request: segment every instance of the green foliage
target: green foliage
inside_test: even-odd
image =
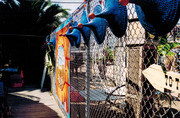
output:
[[[114,57],[113,54],[113,52],[109,46],[107,46],[107,48],[108,56],[106,58],[107,60],[112,62]]]
[[[167,35],[163,35],[165,36],[160,37],[160,43],[161,45],[165,45],[167,42]]]
[[[3,47],[3,51],[0,58],[0,63],[4,63],[6,61],[10,59],[14,61],[13,62],[15,66],[19,65],[23,68],[24,68],[26,79],[28,79],[28,77],[31,82],[35,72],[37,74],[40,76],[42,72],[44,64],[43,65],[44,59],[43,60],[44,55],[43,51],[41,49],[42,44],[44,44],[45,37],[48,35],[55,29],[59,26],[61,22],[60,19],[66,17],[68,17],[68,13],[66,9],[64,9],[60,6],[55,4],[51,4],[49,1],[45,0],[2,0],[4,1],[0,1],[0,39],[3,40],[2,43]],[[54,63],[54,59],[52,58],[52,59]]]
[[[47,53],[49,60],[50,61],[51,61],[50,65],[46,65],[49,67],[53,70],[55,66],[55,59],[54,52],[54,48],[52,44],[48,45],[47,46],[46,53]]]
[[[171,43],[167,42],[167,35],[163,35],[165,36],[160,37],[160,45],[158,47],[157,51],[158,51],[160,55],[167,55],[170,56],[175,54],[170,50],[180,45],[180,43]]]
[[[39,35],[43,36],[42,35],[46,36],[48,35],[61,23],[60,19],[68,16],[68,14],[67,10],[56,4],[50,4],[50,2],[43,0],[32,1],[26,0],[7,0],[3,2],[1,0],[0,5],[0,24],[1,28],[0,29],[0,33],[13,34],[22,34]],[[61,12],[61,16],[60,14]]]
[[[108,61],[113,62],[114,58],[113,52],[111,48],[108,46],[107,47],[103,52],[104,55],[103,58],[98,58],[100,57],[96,56],[96,60],[97,62],[102,61]],[[93,61],[93,59],[90,60]]]

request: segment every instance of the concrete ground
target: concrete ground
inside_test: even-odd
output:
[[[35,87],[24,87],[22,88],[10,88],[9,91],[8,98],[8,102],[11,107],[11,118],[64,118],[62,111],[61,111],[56,102],[54,98],[51,94],[50,92],[41,92],[41,90]]]

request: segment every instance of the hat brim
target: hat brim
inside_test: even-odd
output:
[[[137,15],[140,22],[145,29],[150,33],[156,35],[162,35],[166,34],[172,30],[177,23],[180,17],[180,0],[172,0],[168,1],[164,0],[165,1],[159,1],[159,3],[154,6],[150,6],[146,5],[147,6],[142,7],[142,5],[135,5]]]
[[[105,39],[106,33],[106,29],[107,23],[105,19],[96,17],[95,18],[83,26],[86,26],[90,28],[93,32],[96,42],[99,44],[103,43],[103,42]],[[98,6],[95,6],[93,13],[96,14],[100,13],[102,11],[102,7],[100,5],[96,5]]]
[[[82,33],[83,39],[86,45],[87,45],[90,39],[90,28],[86,27],[84,27],[79,31]],[[89,21],[89,17],[88,19],[87,13],[84,7],[83,13],[81,18],[81,22],[82,24],[90,22]]]
[[[127,26],[127,9],[126,7],[119,4],[116,4],[120,1],[118,0],[106,0],[105,3],[105,7],[103,11],[99,14],[98,14],[95,16],[101,17],[106,19],[108,23],[110,28],[114,35],[118,37],[122,37],[125,34]]]
[[[81,42],[81,38],[80,31],[79,30],[74,28],[72,32],[71,33],[67,32],[66,35],[70,42],[72,46],[74,45],[78,48],[79,47]],[[75,21],[73,26],[75,26],[73,27],[77,26],[78,23]]]

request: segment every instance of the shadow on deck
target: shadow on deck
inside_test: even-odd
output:
[[[53,97],[54,96],[51,96],[49,92],[41,92],[40,89],[34,88],[30,87],[32,88],[27,87],[29,88],[24,88],[12,89],[10,88],[8,96],[8,103],[11,107],[11,118],[58,118],[62,117],[61,111],[60,110],[58,106]]]

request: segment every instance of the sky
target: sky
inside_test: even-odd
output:
[[[64,8],[67,9],[65,8],[70,9],[69,12],[70,14],[74,12],[79,5],[80,7],[81,3],[85,0],[51,0],[52,3],[54,3],[58,4]],[[2,0],[0,0],[0,1],[4,1]],[[30,0],[30,1],[31,1],[32,0]],[[75,2],[76,2],[76,3],[75,4]]]
[[[56,3],[56,2],[65,9],[68,8],[66,9],[71,9],[69,12],[70,14],[74,12],[76,9],[76,7],[77,9],[79,5],[80,6],[84,0],[52,0],[50,1]],[[74,2],[79,2],[77,3]]]
[[[64,8],[68,8],[71,9],[70,12],[71,13],[85,0],[49,0],[53,3],[58,3],[56,4],[60,3],[58,4]],[[74,2],[79,2],[77,3],[72,3]],[[28,1],[32,1],[34,0],[30,0]],[[0,0],[0,1],[4,1],[2,0]],[[68,4],[68,2],[69,2],[69,3]]]

